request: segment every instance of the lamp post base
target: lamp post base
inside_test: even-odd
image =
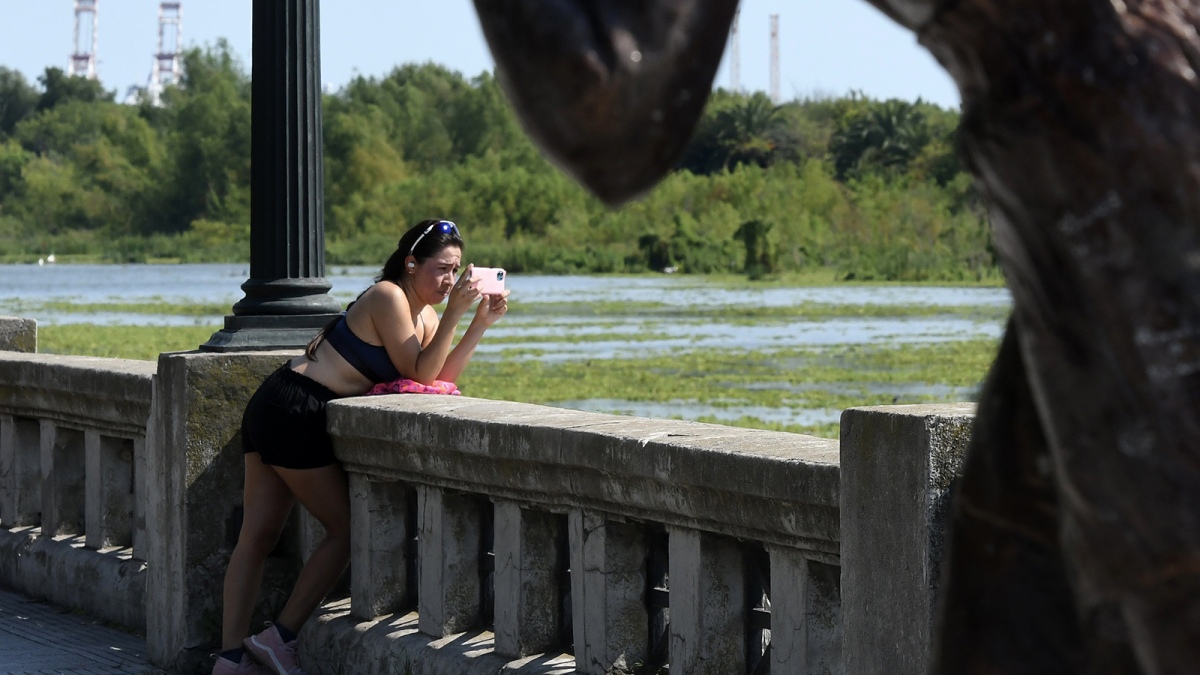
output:
[[[255,315],[249,316],[229,315],[225,317],[224,328],[213,334],[208,341],[199,347],[200,351],[214,352],[259,351],[290,349],[303,349],[311,340],[329,321],[339,315],[335,313],[301,315]]]

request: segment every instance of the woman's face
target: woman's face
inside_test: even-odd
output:
[[[446,247],[423,261],[417,262],[413,276],[413,286],[419,299],[431,305],[441,304],[449,294],[456,280],[461,264],[461,248],[452,245]]]

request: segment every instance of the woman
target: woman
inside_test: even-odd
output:
[[[507,293],[481,296],[469,267],[459,280],[463,243],[454,222],[427,219],[405,233],[375,283],[312,340],[304,354],[289,361],[267,378],[248,403],[242,423],[245,471],[243,525],[225,577],[222,649],[212,672],[222,674],[273,672],[282,675],[302,674],[297,664],[295,635],[348,566],[350,547],[350,507],[346,475],[332,453],[332,441],[325,429],[325,403],[336,398],[364,394],[375,384],[405,377],[427,385],[436,380],[454,382],[463,371],[487,328],[507,312]],[[292,593],[276,621],[259,634],[246,637],[259,594],[265,559],[275,546],[294,502],[299,501],[324,527],[327,534],[304,565]],[[457,323],[478,298],[476,313],[461,341],[451,346]],[[441,320],[432,306],[447,301]]]

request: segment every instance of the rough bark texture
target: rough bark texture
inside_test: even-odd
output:
[[[1014,298],[1014,318],[981,403],[980,423],[954,515],[934,671],[948,673],[1105,672],[1194,673],[1200,663],[1200,90],[1195,69],[1200,68],[1200,3],[1165,0],[868,0],[915,33],[955,78],[963,98],[962,153],[990,205],[996,247]],[[557,162],[608,202],[619,203],[649,189],[675,161],[707,96],[736,1],[475,0],[502,81],[528,131]]]
[[[619,205],[649,190],[675,166],[704,108],[725,44],[738,0],[599,0],[474,0],[483,31],[495,58],[497,77],[526,130],[557,165],[610,205]]]
[[[963,97],[962,150],[968,165],[990,202],[994,239],[1014,300],[1014,344],[1002,354],[982,403],[984,428],[969,461],[954,527],[936,672],[1044,672],[1025,659],[1062,664],[1048,671],[1192,673],[1200,662],[1200,191],[1200,95],[1195,69],[1200,63],[1197,3],[1082,0],[915,2],[873,2],[912,29],[956,79]],[[961,620],[972,604],[1007,596],[1043,602],[1048,594],[1073,612],[1078,637],[1071,632],[1071,614],[1057,612],[1045,630],[1027,631],[1024,610],[982,622]],[[1034,461],[1043,453],[1054,491],[1038,488],[1036,474],[1000,470]],[[997,527],[975,529],[961,526],[989,510]],[[971,643],[996,644],[1017,646],[968,655]],[[1072,603],[1057,581],[1061,564]],[[1048,441],[1043,452],[1034,417]]]
[[[943,579],[938,633],[933,650],[934,673],[1118,673],[1137,672],[1123,623],[1111,603],[1086,610],[1077,609],[1060,544],[1059,507],[1053,460],[1034,404],[1017,338],[1017,329],[1011,323],[981,395],[969,452],[950,520],[949,568]]]

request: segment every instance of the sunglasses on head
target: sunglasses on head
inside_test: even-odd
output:
[[[452,233],[457,236],[461,236],[455,223],[445,220],[441,220],[430,224],[415,240],[410,249],[409,255],[413,255],[416,247],[424,237],[436,228],[438,228],[440,232],[448,234]]]

